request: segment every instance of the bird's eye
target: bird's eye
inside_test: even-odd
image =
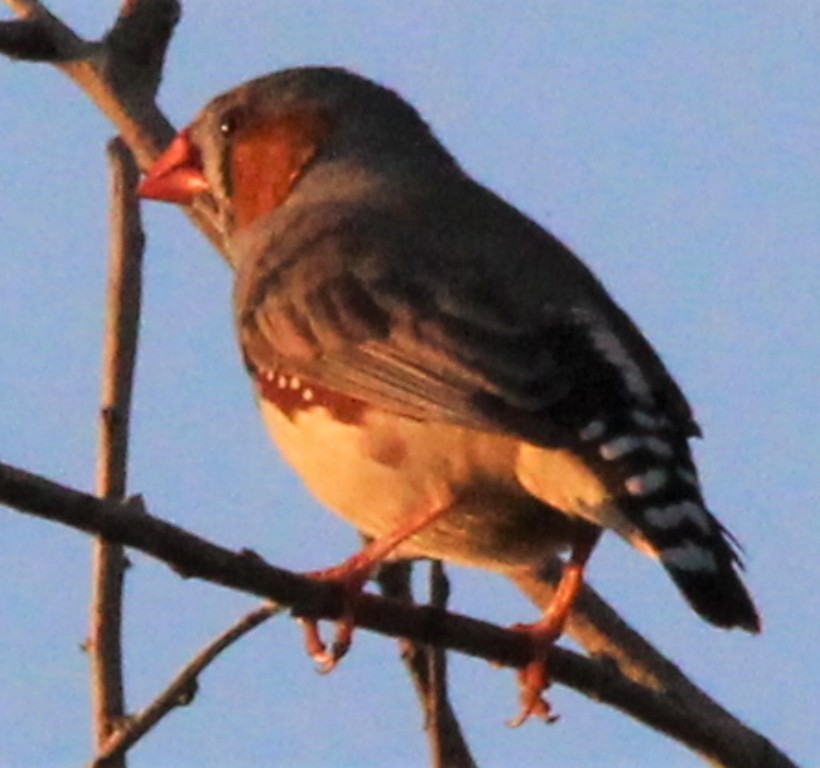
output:
[[[223,136],[228,137],[234,133],[240,125],[242,121],[242,112],[244,111],[239,108],[235,108],[228,111],[223,115],[219,125],[219,131]]]

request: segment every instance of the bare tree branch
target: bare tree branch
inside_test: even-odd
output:
[[[180,0],[125,0],[115,24],[102,40],[106,78],[122,101],[132,97],[136,101],[145,101],[150,109],[160,84],[166,51],[175,27],[181,15]]]
[[[315,581],[270,565],[252,551],[233,552],[146,513],[139,497],[118,504],[64,486],[0,462],[0,503],[137,549],[166,563],[180,573],[271,600],[291,608],[296,615],[336,620],[344,610],[344,597],[336,585]],[[733,719],[717,720],[678,690],[669,692],[652,690],[623,676],[612,662],[592,660],[558,646],[551,650],[550,662],[553,679],[595,700],[618,709],[637,720],[673,738],[715,764],[727,768],[795,768],[794,764],[765,738]],[[418,643],[437,645],[506,666],[520,667],[531,660],[532,648],[526,637],[519,633],[428,606],[414,606],[365,594],[356,602],[355,619],[357,626],[394,637],[404,637]]]
[[[457,765],[466,767],[474,763],[465,743],[459,744],[463,738],[461,732],[451,733],[453,723],[448,714],[453,710],[449,703],[447,676],[447,655],[444,647],[428,646],[424,649],[428,682],[428,729],[434,757],[434,768],[453,768]],[[429,604],[435,608],[446,609],[449,598],[449,583],[441,561],[432,561],[430,565],[430,577]]]
[[[174,128],[157,106],[154,99],[159,82],[162,60],[180,11],[179,0],[126,0],[113,29],[98,42],[84,41],[36,0],[4,0],[23,20],[0,24],[0,53],[20,57],[21,37],[26,39],[25,46],[32,50],[41,49],[45,54],[36,60],[52,62],[79,86],[110,121],[131,150],[142,170],[150,166],[175,134]],[[222,253],[222,240],[213,210],[206,201],[200,200],[187,211],[193,223],[211,242]],[[28,27],[21,32],[14,27],[21,23]]]
[[[78,36],[60,20],[49,12],[45,6],[36,0],[6,0],[6,4],[21,17],[20,21],[4,22],[0,23],[0,52],[17,59],[58,64],[72,60],[82,59],[93,55],[93,45]]]
[[[698,687],[672,662],[660,653],[641,635],[629,626],[605,600],[591,587],[585,586],[569,618],[566,633],[583,647],[594,658],[614,664],[624,676],[649,689],[664,693],[728,733],[747,731],[745,726]],[[560,578],[560,565],[552,561],[540,575],[528,570],[515,574],[513,580],[520,590],[530,598],[535,605],[544,610],[551,604],[554,588]],[[752,759],[753,750],[749,750],[749,759]]]
[[[110,170],[111,201],[110,218],[111,240],[104,349],[96,492],[101,498],[122,499],[126,488],[130,407],[137,342],[141,294],[141,267],[145,239],[142,231],[135,189],[139,174],[130,152],[122,141],[115,139],[108,146]],[[97,747],[105,743],[125,715],[121,638],[123,581],[127,562],[122,546],[97,538],[93,546],[93,591],[87,647],[90,656],[93,722]],[[124,758],[110,765],[124,766]]]
[[[425,729],[428,735],[433,767],[438,768],[475,768],[476,764],[472,756],[449,698],[446,682],[446,653],[443,647],[423,646],[401,638],[402,659],[415,689],[425,716]],[[412,564],[405,561],[383,564],[377,575],[377,581],[384,596],[410,603],[414,603],[410,583]],[[431,604],[438,608],[445,608],[447,599],[446,578],[440,565],[431,570]]]
[[[56,62],[66,58],[57,46],[53,38],[43,33],[43,26],[39,19],[8,22],[0,22],[0,46],[4,54],[12,58],[23,60]]]
[[[165,716],[178,707],[190,705],[198,689],[198,677],[226,649],[281,610],[276,604],[267,603],[247,614],[206,646],[179,672],[171,682],[151,704],[139,713],[129,718],[99,749],[96,758],[89,764],[89,768],[111,768],[122,755],[161,721]]]

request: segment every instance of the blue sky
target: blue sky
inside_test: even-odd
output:
[[[696,450],[711,506],[745,545],[750,585],[764,614],[765,632],[757,638],[711,629],[686,608],[662,570],[610,536],[594,557],[588,578],[626,617],[715,697],[806,765],[820,764],[815,725],[820,698],[820,604],[817,598],[820,484],[817,382],[820,378],[820,14],[809,1],[667,2],[416,3],[251,1],[189,3],[170,52],[160,103],[180,127],[211,96],[252,76],[298,64],[342,64],[390,85],[414,102],[467,170],[562,237],[590,264],[657,346],[688,394],[707,434]],[[0,92],[4,118],[0,141],[0,459],[86,489],[93,481],[106,256],[106,173],[102,147],[112,130],[65,78],[48,67],[0,61]],[[253,547],[273,562],[304,571],[338,562],[356,547],[356,535],[310,499],[267,442],[235,349],[229,312],[230,274],[202,238],[171,207],[152,205],[145,210],[149,237],[141,354],[137,375],[130,489],[145,494],[151,511],[232,547]],[[413,766],[427,763],[421,720],[392,641],[360,633],[354,651],[334,675],[319,678],[301,652],[301,637],[291,621],[279,618],[245,641],[206,674],[194,706],[176,713],[132,753],[131,766]],[[0,724],[0,766],[77,766],[89,755],[87,669],[79,647],[86,630],[90,549],[84,536],[4,511],[0,541]],[[480,764],[655,765],[687,768],[701,761],[668,741],[560,687],[551,697],[563,720],[549,731],[535,724],[513,731],[503,725],[516,706],[513,675],[474,660],[452,659],[452,695]],[[130,705],[140,707],[196,649],[254,604],[248,599],[179,578],[138,554],[127,587],[127,674]],[[453,570],[453,608],[502,623],[531,619],[535,613],[512,588],[492,575]],[[97,36],[110,22],[111,2],[51,4],[84,35]]]

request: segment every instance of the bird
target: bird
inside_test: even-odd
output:
[[[556,555],[564,555],[563,571],[551,604],[537,621],[515,627],[533,640],[533,661],[519,671],[521,709],[514,725],[534,716],[549,720],[547,653],[562,631],[583,581],[585,567],[604,530],[614,531],[639,551],[659,561],[696,614],[718,627],[760,632],[761,620],[740,575],[743,566],[736,541],[707,507],[689,441],[702,435],[686,397],[649,341],[586,265],[556,236],[468,175],[415,108],[393,90],[341,67],[295,67],[259,77],[214,98],[172,142],[139,183],[141,197],[186,205],[201,197],[213,208],[235,276],[233,302],[238,344],[265,423],[279,451],[321,503],[353,525],[369,542],[361,552],[313,577],[343,584],[348,607],[329,650],[312,622],[305,625],[309,652],[329,670],[351,645],[355,599],[379,564],[390,559],[433,559],[508,574],[527,569],[537,573]]]

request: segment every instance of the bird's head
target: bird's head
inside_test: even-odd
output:
[[[276,73],[248,82],[213,99],[175,138],[145,176],[138,191],[142,197],[189,205],[198,194],[209,194],[215,202],[224,232],[228,238],[283,206],[298,191],[302,199],[344,199],[392,178],[406,185],[414,175],[454,168],[454,163],[415,110],[392,91],[345,70],[333,68],[297,68]]]

